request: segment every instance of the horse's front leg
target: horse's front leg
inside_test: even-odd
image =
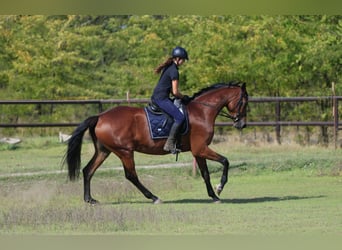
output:
[[[197,157],[195,157],[203,179],[204,179],[206,186],[208,194],[213,200],[215,202],[220,202],[220,200],[216,195],[212,187],[210,180],[210,176],[205,158]]]
[[[229,166],[229,162],[227,158],[215,152],[208,147],[206,147],[199,150],[200,153],[195,154],[200,158],[211,160],[221,163],[223,166],[223,170],[221,178],[221,182],[216,187],[216,191],[219,196],[228,180],[228,174]]]
[[[220,157],[218,161],[223,165],[223,170],[221,178],[221,182],[216,187],[216,191],[219,196],[228,180],[228,177],[229,163],[228,159],[220,155],[219,155]]]

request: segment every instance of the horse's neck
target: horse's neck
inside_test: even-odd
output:
[[[194,99],[193,103],[194,103],[193,107],[190,111],[189,113],[193,113],[196,117],[197,115],[202,116],[201,120],[208,122],[214,122],[217,116],[222,109],[226,102],[225,97],[224,95],[213,92],[209,92],[202,95]]]
[[[230,101],[228,100],[232,99],[235,94],[235,91],[232,91],[235,89],[231,88],[227,89],[228,88],[222,88],[222,89],[211,91],[195,99],[195,101],[203,103],[205,103],[209,106],[215,106],[217,110],[218,109],[220,110]]]

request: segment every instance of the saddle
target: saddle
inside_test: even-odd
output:
[[[152,139],[160,139],[167,138],[169,135],[170,130],[172,125],[174,121],[173,118],[160,109],[157,105],[152,102],[148,104],[148,106],[144,108],[146,115],[149,127],[150,135]],[[180,134],[183,135],[187,133],[189,128],[188,121],[188,116],[186,108],[180,103],[180,100],[175,99],[174,103],[180,110],[185,116],[185,121],[182,126]]]
[[[167,115],[167,114],[162,111],[159,107],[159,106],[152,102],[150,102],[147,107],[149,110],[149,111],[153,113],[153,114],[160,115],[164,114]]]

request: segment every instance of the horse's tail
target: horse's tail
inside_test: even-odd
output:
[[[66,154],[64,160],[64,162],[66,162],[68,166],[68,175],[70,180],[73,181],[77,179],[79,177],[81,160],[81,152],[83,137],[87,129],[89,129],[92,134],[92,138],[94,138],[94,129],[98,121],[98,116],[91,116],[84,121],[76,128],[68,142],[68,146]]]

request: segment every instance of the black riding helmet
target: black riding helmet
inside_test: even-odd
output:
[[[178,46],[176,47],[172,50],[172,56],[173,58],[178,57],[184,59],[189,60],[188,58],[188,54],[186,50],[183,48]]]

